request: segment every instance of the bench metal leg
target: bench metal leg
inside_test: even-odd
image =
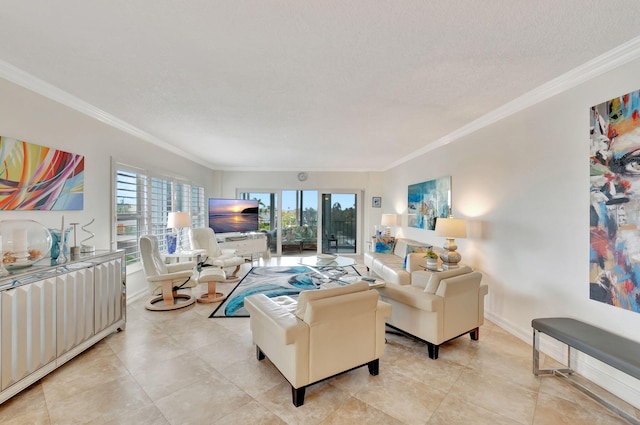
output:
[[[571,346],[567,346],[567,368],[556,368],[540,369],[539,360],[539,354],[540,332],[534,328],[533,335],[533,372],[535,376],[546,375],[553,375],[562,378],[581,391],[603,405],[629,422],[634,425],[640,425],[640,420],[624,411],[619,407],[613,404],[578,382],[570,376],[575,371],[571,368],[572,360],[572,351]]]
[[[540,352],[539,348],[540,344],[540,333],[537,329],[533,329],[533,372],[535,376],[555,374],[555,372],[561,372],[567,374],[571,374],[574,372],[571,366],[571,347],[567,345],[567,368],[554,368],[540,369]]]
[[[553,375],[563,378],[568,382],[586,395],[590,397],[629,422],[634,425],[640,425],[640,419],[636,418],[625,411],[621,408],[610,402],[594,392],[590,389],[578,382],[573,378],[559,370],[555,370]]]

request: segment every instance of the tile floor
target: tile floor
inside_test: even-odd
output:
[[[129,304],[127,330],[112,335],[0,406],[0,424],[17,424],[323,424],[448,424],[623,424],[627,423],[558,378],[535,378],[531,371],[531,347],[488,321],[481,329],[479,342],[465,336],[443,346],[438,361],[429,360],[425,344],[389,332],[385,355],[381,360],[379,377],[370,376],[364,367],[308,388],[304,405],[296,409],[291,402],[290,387],[268,360],[257,362],[247,318],[207,318],[216,305],[200,304],[172,312],[151,312],[144,310],[142,299]],[[630,413],[640,417],[640,411],[608,395]],[[269,261],[282,264],[293,259],[282,258]],[[227,292],[236,284],[225,284],[222,289]]]

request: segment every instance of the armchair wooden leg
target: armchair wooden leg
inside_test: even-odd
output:
[[[472,340],[478,340],[479,338],[479,328],[476,328],[470,332],[470,336]]]
[[[377,376],[379,373],[379,359],[377,359],[372,361],[367,364],[370,375],[375,376]]]
[[[427,342],[428,354],[429,358],[434,359],[434,360],[438,358],[439,345],[434,344]]]
[[[304,400],[306,387],[297,388],[297,389],[292,386],[292,400],[295,407],[303,406]]]

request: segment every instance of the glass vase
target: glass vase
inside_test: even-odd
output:
[[[32,220],[4,220],[0,222],[0,251],[2,251],[2,261],[5,268],[10,271],[11,269],[31,266],[37,261],[49,255],[51,247],[52,239],[50,232],[44,225]]]
[[[51,265],[62,264],[66,263],[69,257],[69,245],[68,247],[69,236],[72,229],[71,227],[67,227],[64,232],[64,238],[61,238],[61,233],[60,229],[49,229],[52,239],[51,251],[50,255],[51,259]]]

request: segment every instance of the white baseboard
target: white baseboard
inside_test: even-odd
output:
[[[142,288],[137,291],[132,293],[133,292],[127,292],[126,302],[127,304],[128,305],[146,295],[148,295],[148,288]]]
[[[575,355],[572,360],[572,367],[577,373],[618,397],[636,408],[640,409],[640,381],[580,352],[574,351]],[[526,329],[516,326],[503,318],[487,311],[484,316],[493,323],[532,346],[533,342],[533,332],[532,328]],[[540,351],[563,364],[567,363],[567,346],[559,341],[541,334]]]

